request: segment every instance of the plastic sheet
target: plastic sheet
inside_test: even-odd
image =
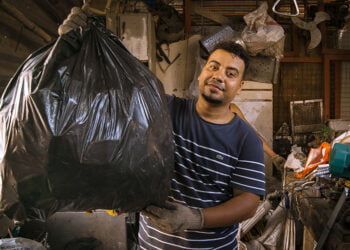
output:
[[[0,249],[17,250],[29,249],[34,250],[45,250],[46,248],[41,244],[40,243],[30,239],[24,238],[18,237],[20,238],[10,238],[0,239]]]
[[[97,17],[89,19],[87,27],[83,30],[75,30],[61,37],[55,42],[33,53],[22,65],[11,80],[5,91],[0,104],[0,212],[6,212],[11,218],[18,214],[19,208],[23,208],[27,216],[37,215],[46,216],[58,211],[77,211],[99,209],[116,209],[123,212],[138,211],[150,204],[162,205],[168,194],[173,164],[173,145],[170,119],[162,85],[156,77],[146,67],[127,51],[118,38],[104,28]]]
[[[331,146],[333,148],[336,142],[337,143],[346,144],[350,144],[350,130],[348,131],[347,131],[343,133],[337,137],[332,141]]]
[[[281,25],[280,25],[273,19],[269,16],[267,12],[268,6],[267,2],[263,2],[259,7],[259,8],[249,13],[243,17],[245,22],[247,25],[242,32],[242,38],[250,55],[256,56],[254,55],[260,54],[266,56],[272,56],[278,59],[283,58],[284,48],[284,31]]]
[[[296,172],[300,172],[304,170],[305,163],[306,161],[306,157],[304,153],[302,151],[301,147],[296,146],[298,145],[293,145],[291,151],[291,152],[288,156],[286,162],[284,166],[286,168],[292,169]]]
[[[312,171],[318,166],[322,164],[328,163],[330,156],[331,147],[329,143],[325,142],[324,142],[317,148],[311,148],[308,155],[304,170],[295,174],[295,177],[300,178],[304,177],[305,176]]]

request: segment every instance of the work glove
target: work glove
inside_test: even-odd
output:
[[[58,33],[60,36],[69,32],[70,31],[75,29],[79,27],[85,27],[87,24],[87,17],[89,13],[89,4],[87,3],[85,4],[84,4],[82,8],[76,7],[72,8],[70,13],[67,17],[59,27],[58,29]]]
[[[203,214],[201,209],[193,209],[183,205],[179,203],[171,202],[167,201],[165,207],[163,208],[151,205],[141,212],[143,216],[144,215],[150,218],[151,221],[161,230],[168,233],[173,233],[183,231],[186,229],[199,229],[203,228],[204,222]]]
[[[279,170],[283,170],[286,160],[286,159],[279,155],[275,155],[277,156],[272,157],[272,161],[274,166]]]

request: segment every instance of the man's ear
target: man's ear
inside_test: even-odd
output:
[[[240,88],[238,89],[237,94],[240,94],[242,89],[245,82],[242,80],[240,84]]]

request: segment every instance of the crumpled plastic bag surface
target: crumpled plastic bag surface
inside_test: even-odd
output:
[[[30,239],[19,237],[17,238],[8,238],[0,239],[0,249],[17,250],[29,249],[34,250],[45,250],[46,248],[40,243]]]
[[[331,144],[332,147],[332,149],[336,142],[337,143],[346,144],[350,144],[350,130],[348,131],[347,131],[343,133],[334,139]]]
[[[302,152],[302,148],[297,146],[298,145],[293,145],[291,149],[291,153],[289,154],[285,163],[284,167],[287,168],[294,170],[294,172],[300,172],[304,170],[304,166],[306,162],[306,157],[304,153]]]
[[[49,215],[57,211],[78,211],[98,209],[116,209],[124,212],[139,211],[149,204],[162,205],[168,194],[173,166],[173,145],[170,119],[162,85],[158,79],[145,66],[129,53],[117,37],[105,29],[99,18],[89,18],[87,29],[73,31],[61,37],[54,43],[48,45],[35,52],[24,62],[10,81],[1,100],[0,110],[0,210],[13,217],[20,209],[25,211],[26,216],[31,213]]]
[[[266,56],[272,56],[278,59],[283,58],[284,50],[284,29],[273,19],[269,16],[267,12],[268,6],[267,2],[263,2],[256,10],[247,14],[243,18],[247,26],[246,26],[242,32],[242,38],[250,55],[254,56],[258,54]]]
[[[325,142],[323,142],[319,147],[315,148],[311,148],[308,155],[306,163],[304,167],[304,170],[295,174],[295,177],[300,178],[304,177],[305,176],[322,164],[328,163],[330,156],[331,147],[329,143]]]

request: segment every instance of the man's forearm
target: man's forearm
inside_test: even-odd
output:
[[[259,204],[260,196],[247,192],[243,192],[226,202],[214,207],[208,208],[202,210],[204,218],[204,228],[209,228],[229,226],[247,219],[253,216]]]

